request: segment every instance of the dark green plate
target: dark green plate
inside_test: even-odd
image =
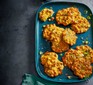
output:
[[[51,48],[51,43],[50,43],[43,38],[42,35],[42,30],[43,30],[42,26],[47,24],[56,23],[55,21],[49,22],[50,21],[42,22],[40,21],[38,17],[38,13],[43,9],[46,7],[48,8],[52,7],[54,11],[55,12],[53,16],[55,16],[56,12],[60,9],[61,9],[74,6],[75,7],[77,7],[80,11],[83,17],[86,17],[92,14],[91,9],[87,6],[84,4],[73,2],[48,2],[44,4],[38,9],[36,16],[35,31],[36,36],[35,37],[35,61],[37,73],[43,78],[50,81],[57,82],[70,83],[75,82],[79,82],[84,81],[92,77],[92,75],[88,78],[84,79],[80,79],[76,76],[75,76],[71,70],[66,67],[64,68],[63,73],[63,74],[58,76],[54,78],[51,78],[47,76],[44,72],[44,69],[40,62],[40,58],[41,54],[40,56],[40,51],[44,52],[48,51],[52,51]],[[77,34],[78,38],[77,43],[73,46],[70,48],[75,48],[77,46],[82,44],[81,36],[82,37],[85,39],[88,38],[88,41],[91,43],[87,44],[91,47],[93,47],[93,42],[92,44],[93,38],[93,30],[92,25],[87,32],[81,34]],[[70,79],[69,80],[65,74],[67,74],[71,76],[73,77]],[[59,60],[61,60],[62,56],[61,58],[60,54],[58,54],[59,56]],[[66,28],[64,26],[60,25],[58,26]],[[92,20],[89,20],[90,23],[92,23]],[[88,13],[85,13],[87,9]]]

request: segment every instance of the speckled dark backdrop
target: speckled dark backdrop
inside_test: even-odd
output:
[[[35,15],[36,11],[42,3],[43,0],[0,0],[0,85],[20,85],[21,83],[22,77],[24,73],[30,73],[35,75],[38,76],[35,70],[35,65],[34,61],[35,57],[35,26]],[[92,85],[93,83],[93,78],[91,79],[90,79],[88,83],[84,82],[83,83],[71,84],[61,84],[64,85]],[[93,5],[93,0],[75,0],[73,1],[78,1],[82,2],[82,1],[89,5],[91,8]]]

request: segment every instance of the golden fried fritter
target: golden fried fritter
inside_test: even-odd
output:
[[[54,64],[56,65],[50,68],[45,68],[45,72],[48,76],[53,77],[55,77],[62,74],[62,71],[64,67],[62,62],[58,61],[57,64]]]
[[[62,37],[62,33],[64,29],[59,27],[57,27],[52,31],[51,35],[51,39],[50,40],[54,42],[59,42]]]
[[[78,9],[74,7],[68,7],[70,8],[63,9],[58,11],[56,15],[56,20],[58,24],[64,24],[62,25],[66,26],[70,24],[74,21],[76,16],[80,16],[81,15]]]
[[[83,55],[83,56],[86,60],[87,61],[91,61],[89,62],[93,63],[93,49],[87,45],[80,45],[82,46],[77,46],[76,49],[77,50],[81,51]]]
[[[81,33],[85,32],[89,29],[90,25],[89,21],[85,18],[81,16],[79,16],[76,20],[71,26],[71,29],[77,33]]]
[[[41,21],[45,21],[50,17],[53,15],[54,11],[51,9],[45,8],[39,13],[39,17]]]
[[[73,49],[68,50],[62,58],[64,65],[69,67],[74,73],[75,75],[82,79],[82,78],[89,77],[92,73],[92,68],[91,63],[93,63],[92,59],[93,60],[92,54],[93,56],[93,51],[89,46],[85,45],[80,45],[82,46],[77,46],[75,50]]]
[[[77,38],[76,33],[69,28],[66,28],[62,33],[63,37],[62,35],[64,41],[68,44],[73,45],[76,43]]]
[[[49,25],[45,25],[43,32],[43,37],[50,41],[57,41],[60,36],[61,38],[62,32],[64,29],[56,26],[55,24],[47,24]]]
[[[62,72],[62,71],[64,67],[63,64],[64,63],[58,60],[58,55],[56,53],[52,52],[45,52],[41,57],[41,63],[44,67],[45,72],[48,76],[53,77],[55,77],[63,73]]]
[[[59,52],[57,53],[63,52],[69,49],[69,45],[65,42],[62,40],[62,32],[65,30],[62,28],[58,27],[54,24],[48,24],[50,25],[46,25],[44,28],[43,33],[43,37],[50,41],[52,44],[52,46],[51,47],[54,52]]]
[[[58,40],[60,41],[56,41],[52,42],[52,46],[51,47],[53,51],[59,53],[67,51],[69,49],[69,45],[66,43],[61,39]]]
[[[64,65],[69,67],[70,69],[75,61],[76,60],[82,60],[83,56],[84,55],[80,52],[82,51],[73,50],[75,49],[71,49],[66,52],[65,53],[65,54],[62,58]]]
[[[50,25],[45,25],[43,32],[43,37],[47,39],[48,40],[50,40],[51,37],[50,37],[52,33],[52,32],[56,27],[56,25],[54,24],[48,24]]]
[[[45,65],[47,62],[47,64],[51,64],[55,62],[56,60],[57,62],[58,56],[56,53],[52,52],[45,52],[41,57],[41,61],[42,65]],[[48,67],[48,65],[45,66]]]
[[[83,78],[89,77],[92,73],[92,65],[91,67],[90,62],[86,61],[84,58],[81,60],[76,60],[73,64],[71,68],[75,75],[76,75],[80,78],[82,79]]]

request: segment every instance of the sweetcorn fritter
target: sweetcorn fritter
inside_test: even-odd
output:
[[[81,52],[73,49],[71,49],[66,52],[65,53],[65,54],[62,58],[64,65],[69,67],[70,69],[75,61],[76,60],[82,60],[83,56],[82,58],[83,54]]]
[[[43,32],[43,37],[50,41],[59,41],[58,38],[59,40],[59,36],[60,38],[64,29],[59,27],[54,24],[48,24],[46,25],[45,26]]]
[[[45,21],[50,17],[53,15],[54,11],[52,9],[44,8],[39,14],[39,18],[41,21]]]
[[[41,58],[41,63],[44,67],[45,73],[50,77],[55,77],[63,73],[62,72],[62,71],[64,67],[63,64],[64,63],[58,60],[58,55],[54,52],[46,52],[41,56],[40,60]]]
[[[48,40],[50,41],[51,39],[51,37],[50,37],[53,31],[56,27],[56,25],[54,24],[47,24],[49,25],[45,25],[43,29],[43,37]]]
[[[81,51],[83,53],[83,57],[87,60],[85,61],[91,61],[89,62],[93,63],[93,49],[87,45],[80,45],[82,46],[77,46],[76,49],[77,50]]]
[[[55,66],[50,67],[52,68],[45,68],[45,72],[48,76],[53,77],[55,77],[62,74],[62,71],[64,67],[62,62],[60,61],[58,61],[55,65]]]
[[[46,25],[44,28],[43,33],[43,37],[50,41],[52,44],[51,48],[52,48],[53,51],[58,53],[66,51],[69,49],[69,45],[65,42],[62,40],[62,32],[65,30],[62,28],[58,27],[54,24],[48,24],[50,25]]]
[[[51,64],[56,61],[57,61],[58,57],[58,55],[56,53],[52,52],[45,52],[41,57],[41,61],[42,65],[45,65],[47,67],[49,66],[44,64],[48,63],[46,62],[50,62]]]
[[[93,51],[89,46],[85,45],[80,45],[82,46],[77,46],[76,49],[72,49],[68,50],[62,58],[64,65],[69,67],[74,73],[75,75],[82,79],[88,77],[92,74],[92,68],[91,63],[93,63],[92,60]]]
[[[76,19],[76,23],[75,21],[71,26],[71,29],[77,33],[83,33],[87,31],[89,29],[90,25],[89,21],[85,18],[81,16],[80,16]]]
[[[51,47],[53,51],[59,53],[67,51],[69,49],[69,45],[66,43],[61,39],[58,39],[61,41],[56,41],[52,42],[52,46]]]
[[[89,77],[92,73],[92,65],[91,67],[90,62],[86,61],[85,58],[82,58],[82,60],[78,60],[76,59],[71,68],[75,75],[82,79],[85,78]]]
[[[75,44],[77,39],[76,33],[69,28],[66,28],[62,33],[63,37],[62,35],[64,41],[68,44],[72,45],[71,46]]]
[[[70,24],[74,21],[76,16],[80,16],[81,14],[78,9],[79,8],[72,7],[68,7],[70,8],[66,8],[58,11],[56,15],[56,20],[58,24],[62,24],[62,25],[66,26]]]

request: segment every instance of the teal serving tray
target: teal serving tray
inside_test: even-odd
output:
[[[40,21],[38,15],[41,10],[45,8],[51,8],[51,6],[54,11],[55,12],[53,16],[55,16],[56,12],[60,9],[66,8],[69,7],[77,7],[81,13],[82,16],[87,18],[87,16],[92,15],[92,12],[90,8],[84,4],[80,3],[72,2],[48,2],[44,4],[38,9],[36,16],[35,29],[35,60],[36,70],[40,77],[42,77],[44,79],[55,82],[71,83],[75,82],[79,82],[84,81],[91,78],[93,75],[93,74],[88,78],[84,79],[80,79],[76,76],[73,73],[69,68],[65,67],[63,71],[63,74],[58,76],[54,78],[52,78],[48,76],[44,73],[44,67],[41,65],[40,60],[40,56],[41,58],[40,52],[44,52],[43,53],[47,51],[52,51],[51,48],[51,43],[45,40],[42,35],[43,25],[49,24],[53,24],[54,22],[57,26],[62,27],[64,27],[65,29],[65,27],[61,25],[57,25],[56,21],[55,20],[50,22],[48,20],[45,22]],[[92,44],[93,38],[93,30],[92,23],[92,19],[89,20],[89,21],[91,25],[91,26],[87,32],[81,34],[77,34],[78,38],[76,44],[71,47],[72,48],[74,48],[79,45],[82,45],[82,41],[84,41],[81,39],[88,39],[89,43],[88,45],[93,48],[93,42]],[[70,75],[71,76],[73,77],[70,79],[67,78],[66,74]],[[58,56],[59,54],[59,60],[63,59],[62,58],[62,55],[61,57],[59,53]],[[87,9],[87,14],[86,12]]]

